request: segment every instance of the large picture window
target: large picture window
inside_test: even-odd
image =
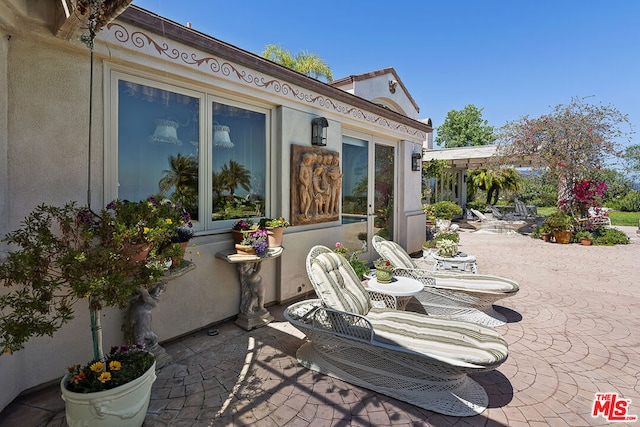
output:
[[[140,201],[150,196],[166,197],[181,204],[191,215],[199,229],[228,229],[233,219],[264,216],[266,211],[268,110],[224,100],[208,94],[172,88],[166,85],[145,84],[122,78],[115,78],[118,92],[117,115],[117,197],[122,200]]]

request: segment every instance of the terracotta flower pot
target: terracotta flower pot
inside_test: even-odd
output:
[[[235,244],[236,253],[240,255],[256,255],[255,249],[254,249],[252,245],[247,245]]]
[[[268,227],[266,229],[268,233],[267,239],[268,241],[268,247],[279,247],[282,245],[282,241],[284,229],[284,227],[278,227],[274,228]]]
[[[554,232],[554,237],[557,243],[562,244],[569,244],[571,241],[572,232],[570,231],[564,231],[562,232]]]
[[[128,259],[130,263],[135,264],[144,261],[147,257],[151,249],[151,245],[147,244],[136,244],[131,246],[124,249],[122,254]]]
[[[234,239],[235,244],[240,244],[244,238],[246,231],[232,230],[232,235]]]
[[[583,237],[580,241],[582,246],[583,245],[588,246],[592,244],[592,239],[584,238]]]

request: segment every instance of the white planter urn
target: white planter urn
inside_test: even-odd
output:
[[[69,379],[69,375],[65,376],[60,383],[62,397],[65,402],[67,424],[71,427],[81,426],[100,427],[106,426],[121,427],[139,427],[143,424],[149,404],[152,385],[156,378],[156,362],[141,376],[134,380],[112,389],[93,393],[78,393],[67,390],[65,386]]]

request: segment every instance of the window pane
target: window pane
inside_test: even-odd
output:
[[[212,220],[218,220],[264,216],[265,208],[266,150],[266,114],[260,113],[219,103],[212,102],[213,117],[212,166]]]
[[[135,201],[143,200],[152,195],[160,195],[178,202],[197,220],[198,206],[198,152],[199,130],[199,99],[192,97],[156,88],[120,80],[118,84],[119,95],[118,114],[118,199]]]

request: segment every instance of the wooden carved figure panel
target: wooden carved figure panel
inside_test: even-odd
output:
[[[319,148],[296,145],[291,145],[291,225],[300,225],[338,220],[340,207],[342,180],[343,175],[340,166],[339,153]]]

